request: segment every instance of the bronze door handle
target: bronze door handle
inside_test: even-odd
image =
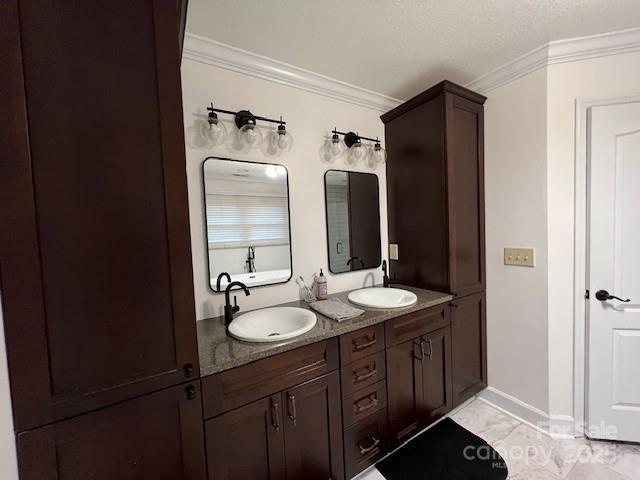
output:
[[[422,357],[426,357],[425,356],[429,359],[431,359],[432,355],[432,348],[433,350],[432,344],[432,340],[428,339],[426,342],[423,340],[420,341],[420,345],[422,356]],[[425,353],[425,349],[424,347],[426,343],[429,347],[429,349],[428,353]]]
[[[278,402],[271,399],[271,407],[272,425],[276,432],[279,432],[280,426],[279,428],[278,417],[278,410],[279,406]]]
[[[297,417],[295,398],[295,396],[291,394],[288,394],[289,410],[289,418],[293,423],[295,427],[297,423],[296,415]]]

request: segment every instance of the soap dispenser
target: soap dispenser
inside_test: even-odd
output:
[[[316,286],[317,290],[316,295],[318,300],[326,300],[328,297],[328,292],[327,281],[322,269],[320,269],[320,274],[316,281]]]

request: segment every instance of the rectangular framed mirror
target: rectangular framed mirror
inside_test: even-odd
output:
[[[381,246],[378,178],[375,174],[334,170],[328,170],[325,174],[325,203],[329,265],[330,272],[336,274],[359,270],[376,268],[381,265]]]
[[[204,161],[203,168],[206,232],[207,238],[210,288],[216,292],[224,291],[230,280],[221,277],[219,287],[217,281],[220,274],[227,271],[233,281],[239,281],[250,287],[254,287],[288,282],[292,276],[292,268],[288,172],[284,166],[214,157],[209,157]]]

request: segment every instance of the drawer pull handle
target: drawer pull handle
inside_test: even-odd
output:
[[[377,393],[373,393],[367,397],[358,401],[354,403],[354,413],[361,413],[377,406],[378,402]]]
[[[360,452],[362,456],[366,455],[376,449],[380,443],[380,440],[373,436],[371,436],[372,444],[366,447],[365,447],[360,444],[358,445]]]
[[[297,422],[296,420],[297,412],[296,414],[296,409],[295,396],[291,394],[288,394],[289,410],[289,415],[290,421],[291,419],[295,427]]]
[[[353,351],[360,351],[368,348],[375,345],[376,341],[375,334],[366,337],[361,337],[357,339],[353,340]],[[363,338],[366,340],[364,342],[360,343],[358,341]]]
[[[367,367],[367,372],[361,374],[356,371],[354,373],[354,383],[360,382],[370,378],[376,375],[377,374],[377,370],[374,364],[373,368],[369,367]]]
[[[271,399],[271,407],[272,413],[271,411],[272,419],[272,425],[276,432],[279,432],[280,426],[279,428],[278,419],[278,410],[279,406],[278,402]]]

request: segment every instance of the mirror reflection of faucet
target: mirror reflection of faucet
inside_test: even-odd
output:
[[[348,267],[349,266],[356,261],[360,263],[360,269],[364,269],[365,266],[363,261],[360,257],[356,256],[352,256],[354,257],[349,258],[347,262]]]
[[[250,273],[254,273],[256,272],[255,265],[255,247],[253,246],[249,246],[248,249],[247,258],[245,262],[247,266],[247,272]]]

